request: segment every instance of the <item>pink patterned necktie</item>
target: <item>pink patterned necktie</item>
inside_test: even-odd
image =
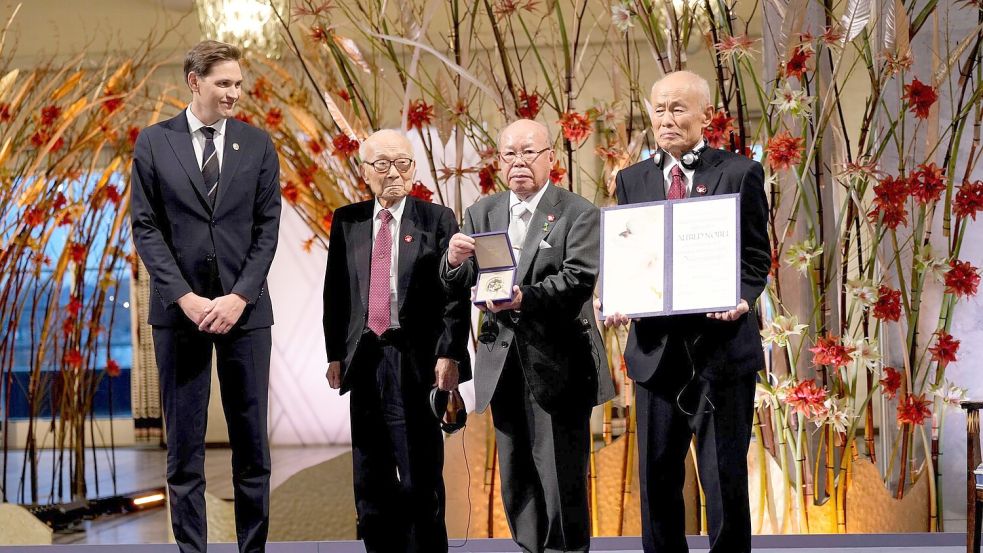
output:
[[[678,164],[673,166],[670,172],[671,182],[667,197],[668,200],[676,200],[686,198],[686,189],[685,178],[682,170]]]
[[[378,216],[382,223],[376,237],[372,251],[370,277],[370,285],[368,303],[368,328],[380,336],[390,327],[391,319],[391,302],[390,277],[392,258],[392,241],[391,230],[389,225],[393,218],[389,210],[384,209],[379,212]]]

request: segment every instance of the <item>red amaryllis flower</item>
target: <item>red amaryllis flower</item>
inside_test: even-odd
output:
[[[83,306],[81,299],[75,296],[72,296],[69,302],[66,306],[66,312],[69,316],[74,318],[78,316]]]
[[[320,140],[315,138],[307,140],[307,145],[309,149],[314,156],[320,155],[325,149],[325,144]]]
[[[480,190],[482,195],[494,193],[497,188],[495,178],[498,168],[497,162],[483,166],[478,173]]]
[[[497,0],[494,4],[493,12],[500,18],[505,18],[510,16],[520,9],[523,9],[531,13],[535,8],[538,0]]]
[[[426,186],[420,181],[415,181],[409,193],[409,195],[417,198],[427,202],[432,202],[433,192]]]
[[[916,118],[923,119],[927,119],[931,106],[937,101],[938,97],[937,93],[932,87],[921,82],[916,77],[910,85],[904,85],[904,94],[902,98],[908,102],[910,110],[914,113]]]
[[[956,362],[957,358],[957,353],[960,345],[960,341],[955,339],[949,334],[943,330],[939,330],[936,334],[936,344],[928,350],[931,353],[932,359],[940,363]]]
[[[886,176],[877,183],[874,187],[875,196],[872,209],[867,216],[875,223],[879,220],[888,228],[895,229],[899,226],[907,225],[907,210],[905,205],[910,189],[910,185],[907,179],[900,177]]]
[[[713,45],[720,55],[736,54],[740,55],[748,53],[755,41],[751,39],[746,35],[730,36],[725,37],[719,42]]]
[[[336,136],[332,139],[333,149],[334,156],[335,155],[342,158],[347,158],[352,156],[358,152],[360,144],[359,141],[350,137],[346,134],[343,133]]]
[[[785,67],[784,73],[787,78],[801,78],[807,70],[807,63],[813,54],[812,48],[806,45],[800,45],[795,47],[791,56]]]
[[[428,104],[422,99],[418,99],[410,102],[408,106],[407,119],[407,124],[408,128],[422,129],[427,126],[433,121],[434,115],[434,107]]]
[[[901,373],[892,367],[884,367],[884,372],[885,376],[880,381],[882,392],[888,399],[894,399],[901,384]]]
[[[68,251],[70,259],[74,262],[78,264],[83,263],[87,254],[87,248],[82,244],[77,243],[73,243],[68,246]]]
[[[12,117],[10,113],[9,107],[10,107],[8,103],[0,103],[0,122],[8,122]]]
[[[801,158],[803,147],[803,138],[792,136],[789,131],[784,131],[770,138],[767,144],[765,150],[768,163],[772,171],[783,170],[798,164]]]
[[[50,140],[50,136],[45,130],[38,130],[31,136],[30,140],[33,146],[40,148],[46,145]],[[64,139],[60,137],[51,145],[50,152],[55,152],[61,149],[64,144]]]
[[[135,126],[130,126],[126,132],[127,140],[129,143],[131,148],[133,148],[138,137],[140,132],[139,128]]]
[[[827,396],[827,392],[825,388],[821,388],[812,380],[804,380],[791,389],[786,397],[786,403],[792,408],[793,412],[809,417],[819,416],[825,413],[826,409],[824,403]]]
[[[872,314],[877,319],[889,321],[899,321],[901,314],[901,294],[900,290],[895,290],[885,285],[880,285],[878,292],[878,297],[873,307]]]
[[[558,162],[553,165],[549,174],[549,179],[552,184],[560,184],[563,180],[567,173],[566,169],[560,166]]]
[[[25,225],[30,228],[35,228],[43,223],[45,219],[45,215],[43,210],[37,207],[32,207],[26,211],[22,219]]]
[[[910,190],[911,195],[924,205],[940,199],[942,193],[946,188],[946,182],[941,168],[937,167],[934,162],[928,165],[920,164],[912,175],[909,182]]]
[[[118,97],[107,97],[103,102],[101,106],[104,111],[108,114],[111,114],[117,111],[122,107],[123,103],[123,99]],[[106,92],[106,96],[114,96],[117,94],[107,90]]]
[[[730,136],[734,129],[732,123],[735,117],[728,117],[724,110],[718,110],[711,119],[709,127],[705,131],[704,135],[709,145],[715,148],[720,148],[729,142]]]
[[[74,332],[76,327],[77,319],[73,317],[66,317],[62,322],[61,330],[64,336],[70,336]]]
[[[345,102],[351,102],[351,97],[347,89],[342,88],[335,91],[339,98]]]
[[[47,127],[53,124],[57,120],[61,113],[61,107],[50,105],[52,106],[46,106],[41,109],[41,126]]]
[[[558,122],[562,129],[563,136],[572,143],[579,143],[586,139],[592,132],[590,118],[585,114],[580,114],[571,110],[562,114]]]
[[[298,174],[303,184],[309,186],[313,184],[317,173],[319,171],[318,167],[314,162],[309,165],[303,166],[298,169]]]
[[[281,192],[282,196],[286,199],[291,203],[295,203],[299,196],[299,190],[295,183],[289,181],[282,187]]]
[[[270,82],[264,77],[257,78],[249,92],[250,96],[261,102],[269,102],[269,93],[271,89]]]
[[[814,347],[809,350],[814,353],[813,364],[817,366],[844,366],[852,360],[851,354],[856,348],[842,345],[838,336],[828,335],[825,337],[819,337]]]
[[[330,210],[321,218],[320,223],[322,227],[325,231],[330,232],[333,219],[333,211]]]
[[[246,112],[239,109],[234,116],[234,118],[246,124],[253,125],[254,121],[253,116]]]
[[[540,97],[538,93],[534,91],[530,94],[523,90],[519,90],[518,95],[518,100],[516,108],[516,113],[519,117],[527,119],[535,119],[541,109],[540,104]]]
[[[72,368],[77,368],[81,367],[83,359],[81,354],[78,349],[73,348],[69,350],[64,354],[63,359],[63,363],[68,366]]]
[[[118,377],[121,373],[121,369],[116,361],[112,359],[108,359],[105,371],[107,375],[112,378]]]
[[[311,39],[315,42],[326,42],[328,38],[329,34],[327,30],[321,25],[316,24],[311,27],[310,35]]]
[[[276,128],[280,126],[283,121],[283,114],[279,108],[271,108],[267,113],[265,117],[265,121],[267,126]]]
[[[897,408],[897,420],[899,424],[910,424],[915,426],[923,424],[925,420],[931,416],[930,405],[930,401],[924,398],[924,394],[915,395],[909,394],[900,402]]]
[[[965,261],[954,260],[949,263],[950,268],[945,275],[945,291],[960,297],[964,296],[969,297],[976,294],[981,278],[977,268]]]
[[[971,217],[975,222],[976,214],[983,209],[983,181],[979,180],[974,182],[964,182],[960,187],[953,201],[953,212],[957,217],[962,218]]]
[[[821,39],[824,43],[828,45],[832,45],[838,42],[842,39],[843,35],[842,29],[833,26],[829,26],[825,28],[825,29]]]

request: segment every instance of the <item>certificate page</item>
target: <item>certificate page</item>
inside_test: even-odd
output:
[[[602,277],[601,284],[602,316],[619,313],[631,316],[644,316],[658,314],[665,310],[665,203],[628,207],[610,208],[602,211]]]
[[[727,310],[734,308],[738,302],[739,260],[738,194],[691,201],[681,201],[672,204],[671,223],[672,229],[671,306],[672,312],[703,312]]]

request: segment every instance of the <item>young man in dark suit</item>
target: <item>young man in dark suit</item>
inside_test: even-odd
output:
[[[173,533],[181,552],[205,552],[207,535],[204,493],[204,444],[212,358],[214,349],[231,446],[237,534],[240,552],[263,552],[268,532],[270,462],[267,433],[268,386],[273,312],[265,281],[276,250],[280,211],[278,156],[267,133],[230,117],[241,92],[240,52],[235,46],[206,40],[188,51],[183,71],[192,95],[191,105],[175,117],[144,129],[136,140],[131,183],[131,218],[135,245],[151,276],[150,318],[158,366],[167,441],[167,478]]]
[[[469,290],[477,280],[473,233],[507,230],[518,262],[513,300],[484,306],[485,316],[495,320],[499,331],[493,343],[477,345],[475,385],[476,410],[480,412],[491,404],[500,464],[503,503],[514,541],[526,552],[589,551],[590,525],[586,482],[591,439],[589,421],[592,407],[615,396],[603,346],[595,321],[591,301],[599,266],[599,210],[583,197],[547,183],[555,157],[545,126],[533,120],[518,120],[502,130],[498,144],[502,178],[511,190],[485,198],[468,208],[464,218],[464,233],[453,236],[440,273],[448,289]]]
[[[762,165],[741,155],[706,147],[702,137],[714,112],[707,81],[692,73],[683,71],[667,75],[652,87],[653,130],[662,154],[661,166],[653,157],[626,168],[616,178],[618,205],[718,194],[740,193],[740,302],[735,309],[717,313],[644,318],[633,321],[624,353],[629,375],[635,381],[639,451],[643,546],[646,553],[686,552],[683,491],[686,457],[692,437],[695,433],[699,475],[706,494],[711,553],[741,553],[750,551],[750,524],[746,457],[751,433],[756,373],[765,366],[754,305],[766,284],[771,259],[767,233],[767,202],[763,187]],[[605,326],[628,324],[628,317],[615,314],[605,319]],[[698,155],[696,166],[688,167],[679,160],[692,151]]]
[[[341,207],[333,213],[324,290],[324,331],[328,360],[327,380],[331,388],[351,393],[350,402],[355,494],[358,535],[369,553],[437,553],[449,550],[444,515],[443,440],[439,422],[430,409],[429,395],[433,386],[448,392],[471,377],[467,340],[471,308],[466,293],[446,294],[438,277],[439,261],[458,225],[451,209],[407,196],[413,185],[416,168],[409,139],[397,131],[380,130],[365,140],[360,147],[361,175],[372,191],[375,199]]]

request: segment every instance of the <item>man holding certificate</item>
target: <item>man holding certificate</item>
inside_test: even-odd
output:
[[[586,482],[591,438],[589,423],[592,407],[614,396],[601,338],[594,322],[591,300],[599,268],[598,209],[580,196],[548,184],[548,175],[556,157],[544,125],[530,120],[518,120],[502,131],[498,141],[501,175],[511,191],[499,193],[471,205],[464,217],[464,233],[452,237],[440,274],[449,290],[473,290],[473,298],[486,317],[476,355],[475,382],[476,410],[482,412],[491,404],[500,463],[503,502],[514,541],[526,552],[588,551],[590,530]]]
[[[715,227],[716,216],[700,227],[681,209],[669,240],[681,251],[667,265],[666,280],[678,289],[665,295],[686,314],[634,318],[624,353],[629,376],[635,380],[639,450],[643,545],[645,553],[686,552],[683,490],[686,454],[695,434],[699,473],[706,496],[711,552],[750,552],[750,525],[746,458],[751,432],[756,374],[765,364],[753,305],[766,284],[770,261],[766,222],[768,209],[763,187],[762,165],[743,156],[707,147],[702,137],[714,112],[708,82],[694,73],[682,71],[667,75],[652,87],[653,130],[660,149],[653,157],[622,170],[616,178],[618,205],[677,200],[680,206],[710,206],[699,198],[732,195],[737,207],[730,209],[737,239],[716,239],[734,233]],[[734,251],[739,246],[732,274],[699,267],[700,253],[727,246]],[[720,295],[718,290],[730,290],[730,308],[700,312],[694,306],[693,283],[705,282],[705,295]],[[618,312],[606,312],[605,326],[626,325],[630,317]],[[674,284],[682,267],[693,275]],[[696,251],[687,243],[702,243]],[[695,255],[683,255],[689,247]]]

